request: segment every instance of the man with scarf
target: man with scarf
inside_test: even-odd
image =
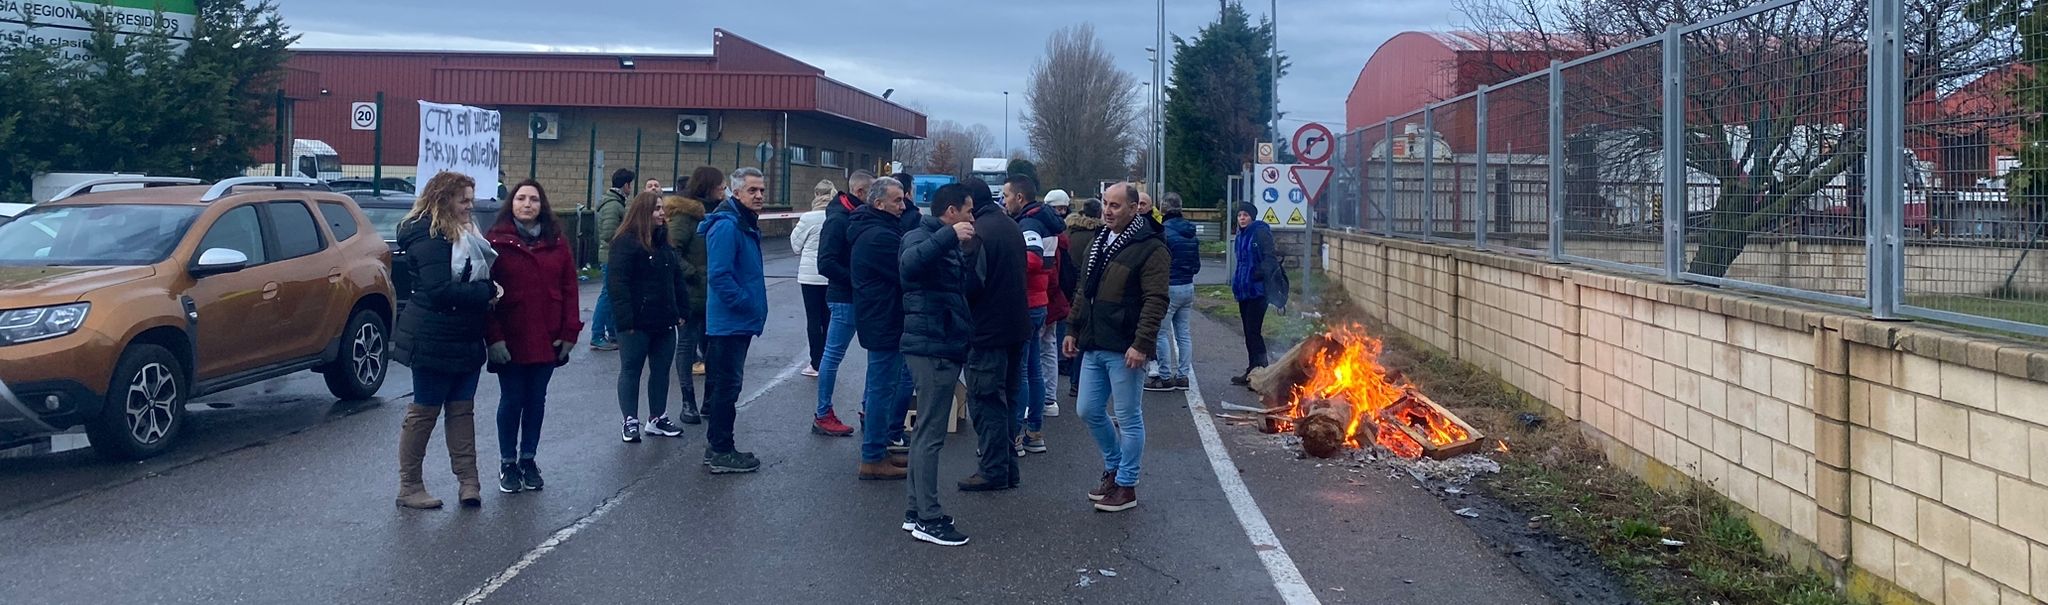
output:
[[[1104,470],[1100,484],[1087,494],[1099,512],[1121,512],[1137,506],[1136,492],[1145,441],[1142,407],[1144,366],[1154,356],[1159,328],[1168,306],[1171,256],[1161,235],[1148,220],[1141,219],[1136,186],[1126,183],[1113,186],[1105,193],[1103,214],[1106,224],[1089,247],[1078,292],[1069,321],[1071,326],[1062,348],[1067,357],[1080,357],[1080,387],[1076,407],[1102,452]],[[1108,414],[1113,399],[1116,418],[1113,425]]]

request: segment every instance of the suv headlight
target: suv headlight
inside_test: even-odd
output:
[[[59,337],[75,332],[83,325],[90,307],[89,303],[70,304],[37,308],[0,311],[0,346],[27,343]]]

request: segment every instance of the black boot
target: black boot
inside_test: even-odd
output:
[[[688,425],[696,425],[702,423],[702,418],[697,404],[694,400],[686,399],[682,403],[675,418],[676,421]]]

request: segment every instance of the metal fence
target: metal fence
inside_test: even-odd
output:
[[[1665,31],[1663,35],[1586,51],[1552,50],[1548,69],[1527,73],[1340,135],[1325,226],[1518,253],[1617,270],[1869,309],[1875,318],[1918,317],[2048,337],[2048,141],[2048,41],[2029,2],[1931,2],[1923,0],[1777,0]]]

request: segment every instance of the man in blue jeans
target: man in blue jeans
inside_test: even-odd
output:
[[[614,172],[611,178],[612,187],[606,190],[595,208],[598,248],[598,262],[604,269],[604,283],[608,283],[608,269],[610,254],[610,245],[623,219],[628,200],[634,196],[636,173],[630,169],[620,168]],[[601,288],[592,317],[590,346],[593,350],[613,351],[618,349],[609,295],[610,289],[607,284]]]
[[[907,413],[908,373],[900,347],[904,324],[903,290],[899,265],[905,199],[899,184],[889,180],[871,187],[871,203],[853,212],[846,233],[851,242],[851,281],[855,293],[856,331],[868,357],[858,477],[863,480],[899,480],[907,477],[908,455],[888,453],[892,430]]]
[[[1193,370],[1193,347],[1190,321],[1195,294],[1193,280],[1201,265],[1196,225],[1182,217],[1182,198],[1176,193],[1167,193],[1158,205],[1164,215],[1163,236],[1171,256],[1168,307],[1159,332],[1155,359],[1149,365],[1148,378],[1144,387],[1146,391],[1170,391],[1187,389]]]
[[[1121,512],[1137,506],[1136,491],[1145,441],[1142,381],[1144,364],[1151,358],[1168,301],[1171,253],[1150,222],[1137,217],[1138,191],[1127,183],[1113,186],[1105,193],[1103,214],[1107,224],[1089,244],[1080,285],[1063,350],[1068,357],[1080,356],[1080,388],[1076,408],[1101,450],[1105,471],[1098,486],[1087,494],[1099,512]],[[1112,398],[1116,417],[1113,425],[1108,413]]]
[[[1064,227],[1064,221],[1053,211],[1038,201],[1036,183],[1029,175],[1011,175],[1002,188],[1004,210],[1017,223],[1024,241],[1024,255],[1026,262],[1026,292],[1030,330],[1020,367],[1019,385],[1013,397],[1019,406],[1013,448],[1019,456],[1029,453],[1044,453],[1048,449],[1042,434],[1046,382],[1041,358],[1041,332],[1049,312],[1058,251],[1058,237]]]
[[[838,373],[855,333],[854,298],[850,265],[850,240],[846,235],[851,213],[862,207],[876,178],[865,170],[853,172],[848,181],[851,192],[843,192],[826,206],[827,218],[821,233],[818,260],[819,273],[829,280],[826,299],[830,316],[825,347],[821,357],[818,380],[818,398],[811,431],[816,434],[831,436],[850,436],[854,431],[836,416],[833,402]]]

